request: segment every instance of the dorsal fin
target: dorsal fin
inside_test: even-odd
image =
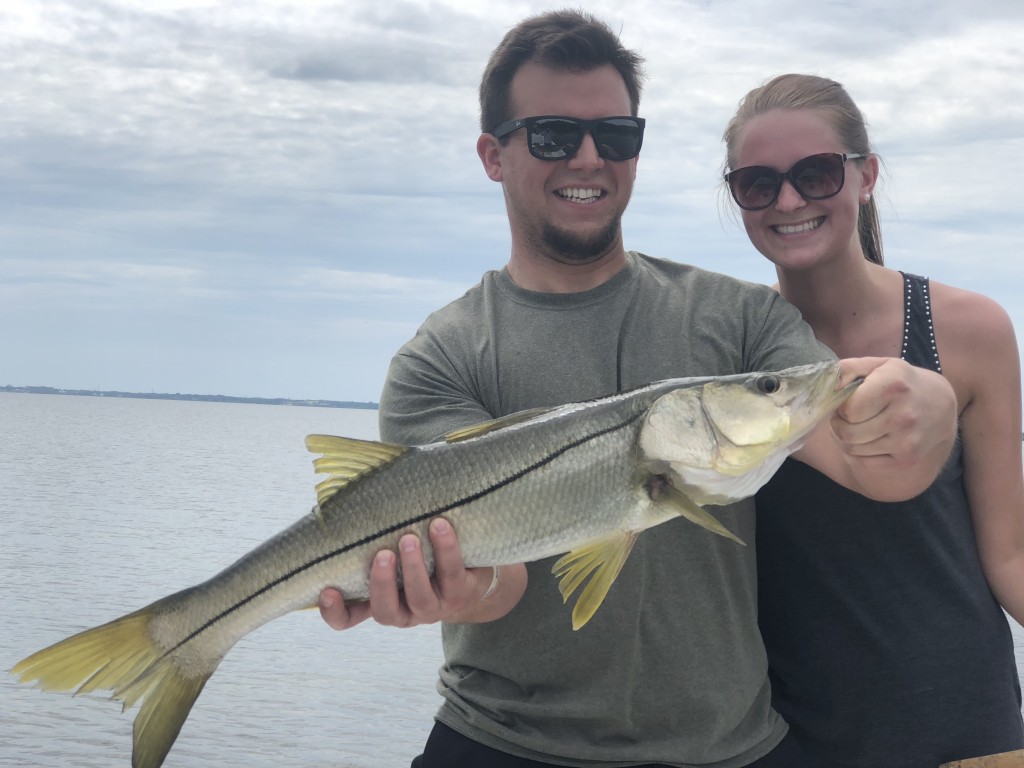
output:
[[[341,437],[313,434],[306,437],[306,447],[310,452],[322,454],[322,458],[314,459],[313,463],[315,472],[329,474],[329,477],[316,486],[318,505],[322,506],[328,499],[346,487],[353,481],[389,464],[408,450],[406,446]]]
[[[444,435],[443,440],[448,443],[458,442],[481,436],[500,429],[516,424],[521,423],[555,409],[542,407],[521,411],[495,419],[455,430]]]

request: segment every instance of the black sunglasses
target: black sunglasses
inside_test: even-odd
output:
[[[808,156],[798,161],[785,173],[766,166],[748,166],[726,173],[725,177],[733,197],[740,208],[751,211],[765,209],[777,201],[784,180],[788,180],[800,196],[808,200],[820,200],[835,196],[842,190],[845,180],[845,161],[867,157],[859,154],[824,153]]]
[[[552,161],[568,159],[575,155],[582,144],[585,133],[591,133],[599,156],[607,160],[624,161],[637,157],[641,148],[645,123],[643,118],[628,116],[613,116],[592,120],[550,115],[531,117],[503,122],[489,132],[497,138],[502,139],[522,127],[527,127],[529,152],[537,159]]]

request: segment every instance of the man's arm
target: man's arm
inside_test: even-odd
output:
[[[819,426],[794,457],[814,467],[841,485],[878,501],[902,501],[916,496],[929,486],[941,470],[956,439],[957,423],[957,399],[952,387],[940,374],[913,366],[897,358],[856,358],[841,361],[843,385],[861,375],[865,381],[838,410],[831,420]]]

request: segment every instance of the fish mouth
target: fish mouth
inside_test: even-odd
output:
[[[836,406],[840,404],[852,394],[852,392],[864,382],[865,378],[861,376],[854,379],[849,383],[840,389],[836,391],[838,399]]]
[[[830,411],[834,411],[847,400],[858,387],[864,382],[865,378],[861,376],[854,379],[842,387],[833,391],[831,400],[827,408]]]
[[[831,376],[822,376],[815,385],[798,394],[790,405],[794,414],[805,413],[804,419],[816,412],[832,412],[848,399],[864,380],[864,377],[858,377],[841,387],[836,388],[842,373],[837,364]],[[807,429],[805,424],[800,426],[800,431]]]
[[[777,234],[784,235],[796,235],[811,232],[817,229],[824,223],[826,216],[823,215],[806,221],[789,224],[781,224],[771,225],[769,228]]]

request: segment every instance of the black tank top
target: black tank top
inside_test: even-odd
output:
[[[960,442],[937,481],[919,497],[903,503],[877,503],[843,488],[804,464],[790,459],[757,496],[757,543],[760,625],[767,649],[774,704],[810,755],[812,764],[827,768],[935,768],[942,762],[1024,748],[1020,690],[1008,622],[986,583],[976,549],[972,521],[963,485]],[[905,274],[904,360],[941,373],[926,278]]]

